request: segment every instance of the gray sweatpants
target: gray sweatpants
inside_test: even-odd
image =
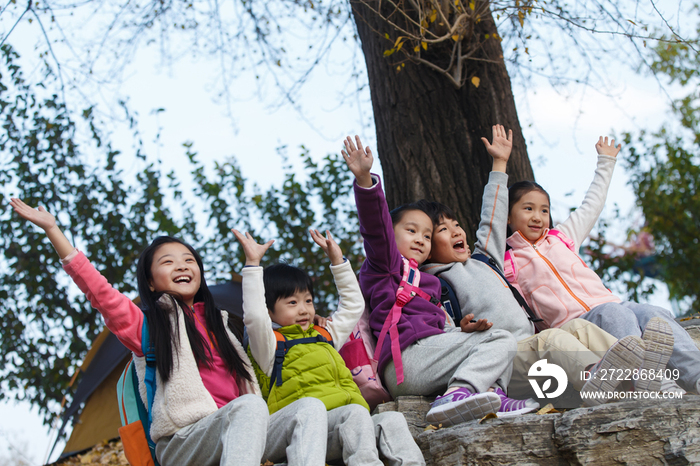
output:
[[[416,466],[425,465],[422,453],[414,441],[404,417],[401,413],[395,412],[383,413],[371,416],[365,407],[355,404],[351,404],[328,411],[328,449],[326,457],[328,462],[334,462],[342,459],[343,463],[347,466],[358,466],[367,465],[384,466],[380,458],[385,460],[389,466]]]
[[[497,385],[506,391],[512,372],[512,362],[517,346],[516,340],[509,331],[493,329],[482,332],[465,333],[456,327],[445,327],[445,333],[419,339],[401,352],[404,371],[404,382],[397,386],[395,368],[393,360],[386,366],[383,372],[385,384],[392,397],[411,395],[427,396],[441,394],[450,386],[466,387],[481,393]]]
[[[673,330],[674,338],[674,349],[668,364],[669,369],[678,369],[680,377],[676,382],[687,391],[697,392],[699,388],[697,384],[700,383],[700,352],[690,336],[675,320],[670,312],[663,308],[656,306],[631,302],[600,304],[580,317],[592,322],[618,339],[630,335],[641,336],[642,331],[652,317],[659,317],[668,322]]]
[[[211,414],[189,426],[182,428],[173,435],[159,439],[156,445],[156,455],[160,464],[164,466],[176,465],[191,466],[226,465],[259,466],[263,455],[268,428],[269,413],[266,403],[261,397],[248,394],[235,399]]]
[[[289,466],[325,466],[327,422],[325,405],[316,398],[303,398],[270,415],[265,401],[257,395],[243,395],[201,420],[176,432],[173,436],[159,439],[156,448],[156,454],[160,464],[164,466],[175,465],[205,466],[209,465],[242,466],[258,466],[265,460],[279,461],[287,457]]]

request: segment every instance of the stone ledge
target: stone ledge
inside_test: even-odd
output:
[[[429,407],[429,397],[401,397],[397,401],[377,406],[377,412],[396,410],[404,414],[415,437],[424,454],[428,466],[484,465],[649,464],[700,464],[700,396],[686,394],[682,400],[653,401],[649,400],[611,403],[591,408],[581,408],[558,414],[535,415],[531,414],[508,419],[490,419],[480,423],[475,421],[448,428],[426,431],[424,417]]]

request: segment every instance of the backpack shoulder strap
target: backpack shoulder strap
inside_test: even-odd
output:
[[[320,342],[327,343],[333,346],[333,342],[329,333],[326,329],[319,326],[313,325],[313,329],[319,333],[317,336],[297,339],[289,340],[279,331],[273,329],[277,343],[277,348],[275,352],[275,357],[272,374],[270,380],[269,389],[270,393],[274,385],[281,386],[283,382],[281,374],[284,360],[289,349],[298,344],[316,343]]]
[[[574,249],[574,242],[563,233],[559,230],[554,229],[550,229],[548,233],[548,235],[556,237],[558,239],[566,245],[572,252],[577,253]]]
[[[156,361],[154,344],[150,337],[148,324],[146,316],[144,314],[142,329],[142,351],[146,361],[146,365],[144,381],[146,387],[147,397],[147,424],[144,429],[152,458],[156,459],[155,450],[155,444],[150,435],[150,427],[152,423],[152,411],[156,389]],[[138,396],[138,377],[134,377],[137,393]]]
[[[446,311],[452,318],[456,326],[458,326],[462,318],[461,308],[453,288],[450,283],[443,278],[438,274],[437,276],[440,281],[441,287],[441,302]]]
[[[528,316],[528,319],[532,322],[542,322],[541,318],[537,317],[520,293],[507,279],[503,271],[502,272],[493,259],[484,254],[478,253],[471,256],[472,259],[476,259],[488,265],[504,280],[517,302],[525,311]]]

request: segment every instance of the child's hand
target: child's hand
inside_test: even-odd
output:
[[[494,160],[493,163],[493,171],[500,171],[504,172],[512,150],[512,130],[508,131],[507,136],[504,126],[500,125],[495,125],[492,127],[493,139],[493,144],[489,143],[488,139],[482,137],[481,139],[487,150]]]
[[[491,328],[493,324],[487,321],[487,319],[480,319],[473,322],[472,321],[474,318],[474,314],[468,314],[460,321],[460,325],[462,332],[469,333],[479,331],[483,331],[487,330]]]
[[[257,243],[247,231],[245,235],[233,228],[232,231],[243,248],[246,258],[245,266],[259,266],[261,260],[265,253],[273,243],[273,239],[262,245]]]
[[[614,157],[620,152],[621,148],[621,143],[615,148],[615,140],[611,139],[610,145],[608,142],[608,137],[602,138],[604,137],[600,136],[598,141],[595,146],[598,154],[603,155]]]
[[[326,237],[324,238],[322,234],[318,230],[310,229],[309,231],[313,240],[320,246],[331,261],[332,266],[341,264],[344,260],[342,251],[338,244],[337,244],[328,230],[326,232]]]
[[[317,314],[315,314],[313,319],[314,325],[325,328],[327,327],[328,323],[332,321],[332,317],[323,317]]]
[[[31,207],[26,204],[21,200],[17,198],[11,198],[10,203],[14,210],[23,218],[38,226],[46,232],[55,226],[56,226],[56,218],[42,207],[38,207],[38,210]]]
[[[355,176],[359,186],[367,188],[372,186],[372,181],[370,171],[373,164],[373,156],[369,147],[363,148],[360,138],[356,134],[355,138],[357,143],[357,148],[349,135],[344,142],[346,150],[341,151],[343,157],[348,167]]]

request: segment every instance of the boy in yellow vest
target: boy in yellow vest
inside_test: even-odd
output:
[[[244,235],[233,230],[247,257],[242,276],[244,321],[250,339],[249,352],[271,414],[302,398],[315,398],[325,414],[317,416],[318,428],[327,434],[327,443],[310,441],[305,464],[323,465],[327,462],[341,460],[347,465],[383,465],[380,456],[390,465],[425,465],[422,453],[415,443],[402,414],[393,412],[370,416],[368,407],[343,360],[333,346],[340,347],[348,337],[363,312],[365,304],[354,272],[328,231],[325,238],[316,230],[311,230],[311,236],[331,260],[331,269],[340,297],[339,307],[325,329],[314,325],[313,285],[308,274],[296,267],[281,263],[268,267],[264,272],[259,262],[273,241],[260,245],[248,233]],[[287,439],[281,439],[275,444],[266,446],[266,459],[276,462],[286,457]]]

